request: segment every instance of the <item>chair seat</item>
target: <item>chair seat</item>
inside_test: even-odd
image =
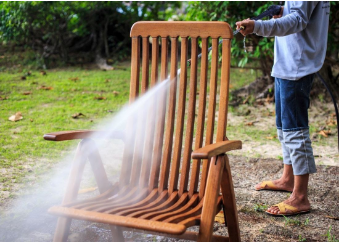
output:
[[[111,224],[119,226],[170,234],[179,235],[184,233],[188,227],[200,224],[200,220],[203,204],[203,198],[199,201],[199,194],[195,193],[190,199],[187,192],[179,196],[177,190],[170,195],[167,190],[159,193],[157,188],[150,191],[147,188],[141,189],[137,187],[132,188],[124,187],[118,193],[114,194],[113,189],[92,199],[59,206],[55,206],[49,209],[49,213],[61,216],[90,221]],[[221,210],[222,200],[220,195],[218,199],[217,213]]]

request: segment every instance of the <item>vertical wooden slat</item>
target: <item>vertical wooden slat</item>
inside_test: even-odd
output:
[[[202,147],[204,132],[205,117],[206,101],[207,78],[208,64],[208,39],[203,37],[202,42],[202,49],[200,81],[199,96],[198,116],[196,129],[196,133],[194,150]],[[189,196],[191,197],[197,189],[199,177],[200,165],[200,160],[195,160],[192,164],[192,168],[190,181],[189,192]]]
[[[192,41],[191,46],[191,63],[189,95],[189,99],[187,119],[187,123],[185,139],[185,144],[183,158],[179,191],[179,195],[182,195],[187,189],[189,173],[190,165],[190,157],[192,150],[192,146],[194,127],[195,112],[196,98],[196,94],[197,72],[197,38],[192,36],[191,41]]]
[[[162,165],[159,186],[159,194],[168,187],[168,180],[172,150],[173,138],[173,134],[175,118],[176,95],[177,83],[178,54],[177,43],[178,41],[176,37],[171,37],[171,58],[170,83],[170,87],[169,102],[167,120],[166,124],[167,128],[166,129],[164,149],[162,161]]]
[[[139,84],[140,62],[140,41],[138,37],[132,37],[132,49],[131,72],[130,96],[129,100],[131,104],[137,97],[139,92]],[[121,188],[129,183],[130,179],[131,171],[131,166],[133,155],[132,151],[134,150],[134,136],[133,132],[129,132],[126,129],[126,142],[129,146],[124,149],[122,165],[119,182],[119,187]],[[127,126],[133,125],[134,120],[130,120]]]
[[[230,55],[231,43],[229,39],[224,39],[222,43],[222,58],[221,77],[220,92],[218,121],[217,134],[216,141],[222,141],[226,139],[227,116],[228,108],[229,83],[230,79],[229,66],[230,68]]]
[[[137,128],[135,134],[136,138],[136,142],[133,159],[133,164],[131,174],[131,185],[135,186],[139,184],[139,180],[141,172],[142,159],[144,151],[144,147],[145,129],[147,115],[145,114],[145,110],[141,110],[138,113],[138,118],[134,124]],[[147,91],[148,87],[149,77],[149,41],[148,37],[142,37],[142,70],[141,93],[143,94]]]
[[[149,38],[147,37],[143,37],[142,44],[142,76],[141,89],[141,93],[145,93],[147,91],[149,84],[148,86],[149,78]]]
[[[158,97],[158,102],[156,126],[155,137],[155,143],[153,152],[152,163],[152,167],[150,179],[149,188],[151,190],[157,187],[158,185],[159,174],[161,158],[163,144],[164,128],[166,109],[166,104],[167,94],[166,90],[162,90]],[[160,75],[161,81],[165,81],[167,77],[168,73],[168,45],[166,37],[161,37],[161,71]]]
[[[206,135],[205,145],[211,144],[213,140],[214,126],[215,120],[216,98],[217,89],[218,69],[218,39],[212,39],[212,47],[211,68],[210,83],[209,100],[207,120]],[[209,161],[205,160],[204,159],[201,177],[199,193],[199,197],[200,199],[204,196],[205,192],[206,185],[209,166]]]
[[[184,124],[185,110],[186,95],[187,79],[187,54],[188,50],[187,41],[187,37],[183,37],[181,40],[181,65],[180,82],[179,91],[178,108],[176,124],[175,138],[172,163],[171,166],[171,172],[169,190],[168,188],[170,194],[177,189],[179,172],[181,156],[182,145],[183,133]]]
[[[143,157],[143,162],[141,170],[140,187],[145,187],[149,180],[150,170],[151,168],[152,154],[154,142],[154,134],[155,120],[155,116],[156,98],[151,102],[147,120],[146,134],[145,143],[145,147]],[[159,49],[159,43],[157,37],[152,37],[152,57],[151,78],[151,82],[150,86],[153,87],[156,83],[158,79],[158,71]]]

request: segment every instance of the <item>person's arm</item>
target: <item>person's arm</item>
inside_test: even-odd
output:
[[[239,31],[244,35],[251,33],[256,33],[257,35],[269,37],[272,36],[284,36],[302,31],[307,25],[309,21],[311,15],[318,2],[311,2],[297,1],[292,3],[292,5],[290,9],[290,13],[280,18],[263,21],[261,20],[255,21],[247,19],[236,23],[238,28],[241,26],[246,26],[245,30]]]

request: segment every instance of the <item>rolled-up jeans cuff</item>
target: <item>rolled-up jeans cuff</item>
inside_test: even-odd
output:
[[[309,130],[305,129],[303,130],[293,131],[287,132],[283,132],[284,143],[290,152],[290,156],[292,161],[293,171],[294,175],[300,175],[316,173],[316,167],[312,149],[311,142],[309,135]]]
[[[283,131],[281,129],[277,129],[277,132],[278,138],[281,144],[283,157],[283,163],[287,165],[292,165],[292,162],[290,157],[290,153],[288,147],[286,147],[283,136]]]

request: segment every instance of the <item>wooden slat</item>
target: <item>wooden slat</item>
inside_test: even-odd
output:
[[[165,233],[177,234],[181,234],[185,232],[186,228],[184,225],[175,224],[160,222],[128,217],[114,215],[110,214],[106,214],[90,211],[84,211],[71,208],[58,207],[54,206],[48,210],[49,213],[61,216],[68,216],[75,219],[78,219],[101,223],[112,224],[119,226],[139,229],[144,230],[148,230]]]
[[[221,77],[219,107],[219,114],[218,121],[217,134],[216,141],[222,141],[227,139],[226,136],[227,119],[228,105],[229,86],[230,72],[229,74],[230,66],[230,59],[231,41],[228,39],[224,39],[222,43],[222,58]]]
[[[218,68],[218,39],[212,39],[212,50],[211,65],[210,84],[209,99],[207,119],[206,134],[205,145],[209,145],[213,142],[214,126],[215,121],[216,99],[217,90]],[[204,196],[207,179],[207,177],[209,166],[209,161],[204,159],[201,175],[199,194],[200,200]]]
[[[156,194],[158,195],[153,199],[146,202],[148,203],[143,202],[143,201],[139,203],[139,205],[132,204],[134,205],[127,207],[127,205],[124,209],[120,209],[120,211],[118,212],[114,211],[114,214],[118,215],[122,215],[132,217],[131,214],[132,213],[155,206],[159,205],[159,203],[163,203],[168,197],[168,192],[166,191],[168,190],[164,191],[160,194]]]
[[[147,219],[151,219],[162,214],[174,211],[178,211],[177,210],[185,205],[187,201],[188,195],[188,193],[184,193],[175,204],[168,208],[164,209],[161,211],[151,212],[141,216],[140,218]],[[174,194],[173,192],[172,194]]]
[[[148,195],[147,197],[140,201],[131,205],[125,204],[122,206],[116,207],[106,212],[114,214],[121,212],[121,211],[125,211],[126,209],[130,209],[132,207],[144,206],[144,205],[148,204],[156,199],[158,195],[157,190],[158,189],[153,189]]]
[[[184,149],[182,166],[181,171],[181,175],[179,191],[179,195],[180,195],[187,190],[190,166],[190,156],[192,149],[192,145],[194,128],[195,110],[196,100],[197,66],[197,38],[191,38],[191,62],[190,79],[189,100],[188,107],[187,122],[185,138],[185,145]]]
[[[140,41],[138,37],[132,37],[132,49],[131,72],[130,96],[129,100],[131,104],[137,97],[139,92],[139,84],[140,62]],[[128,144],[128,148],[124,149],[121,172],[120,174],[119,183],[120,188],[130,183],[131,169],[132,161],[133,157],[133,153],[135,142],[135,138],[133,133],[126,128],[126,143]],[[132,127],[134,120],[129,120],[127,126],[128,127]]]
[[[141,93],[145,93],[148,88],[149,84],[149,38],[147,37],[143,37],[142,42],[142,76],[141,89]]]
[[[232,38],[233,34],[229,24],[224,22],[208,21],[194,22],[196,21],[154,21],[150,22],[146,21],[142,21],[135,23],[132,27],[130,35],[132,37],[140,36],[145,37],[150,36],[154,37],[158,36],[162,36],[179,37],[177,36],[186,37],[198,37],[205,38],[209,37],[216,38],[220,37],[225,38]]]
[[[137,128],[136,129],[136,143],[134,153],[132,169],[131,174],[131,185],[135,186],[139,184],[139,180],[141,173],[141,167],[143,159],[142,159],[144,151],[145,132],[146,120],[147,116],[144,112],[146,111],[141,109],[138,113],[138,118],[134,124]],[[142,70],[141,93],[143,94],[147,91],[148,87],[149,77],[149,37],[143,37],[142,42]],[[145,110],[150,111],[152,110]]]
[[[162,90],[158,95],[159,101],[156,103],[158,104],[157,111],[156,129],[155,134],[155,142],[152,160],[152,167],[150,176],[149,191],[157,187],[158,183],[160,167],[161,157],[163,145],[164,128],[166,109],[166,104],[167,94],[166,90]],[[161,73],[160,75],[161,81],[165,81],[167,77],[168,73],[168,45],[166,37],[161,37]]]
[[[194,150],[198,149],[198,148],[202,147],[204,135],[205,114],[206,104],[207,79],[208,61],[208,39],[203,37],[202,42],[202,50],[200,78],[199,99],[198,114],[196,130],[195,143]],[[200,168],[200,159],[193,161],[190,181],[189,192],[190,197],[196,192],[198,185],[199,176]]]
[[[152,212],[158,211],[162,211],[165,209],[170,207],[177,202],[179,197],[177,192],[173,192],[168,198],[168,199],[157,206],[150,206],[150,204],[147,205],[141,208],[135,209],[135,212],[134,212],[128,215],[131,217],[139,217]]]
[[[180,81],[179,92],[178,107],[176,120],[176,124],[175,139],[173,151],[173,157],[171,165],[171,173],[169,189],[170,194],[177,189],[179,172],[181,156],[182,145],[183,135],[184,124],[185,112],[186,92],[187,82],[187,53],[188,51],[187,38],[185,37],[181,39],[181,66]]]
[[[151,101],[148,115],[147,120],[146,134],[145,141],[145,145],[143,157],[143,163],[141,169],[140,187],[144,187],[148,184],[150,175],[152,156],[153,152],[154,138],[154,128],[156,125],[156,119],[155,121],[156,114],[155,110],[156,106],[156,97],[153,98],[155,99]],[[152,37],[152,63],[151,78],[151,82],[150,86],[153,88],[158,80],[158,73],[159,51],[159,43],[157,37]]]
[[[162,160],[162,165],[159,185],[158,189],[160,194],[164,189],[167,189],[168,185],[168,180],[172,150],[173,138],[173,134],[175,118],[176,95],[177,83],[178,53],[177,42],[178,42],[177,38],[171,38],[171,58],[170,83],[170,88],[168,112],[167,116],[165,140],[163,155]]]

